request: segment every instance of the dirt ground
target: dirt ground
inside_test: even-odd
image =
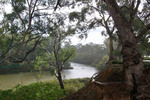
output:
[[[62,100],[132,100],[130,96],[130,94],[126,89],[125,85],[123,83],[122,72],[122,68],[109,68],[104,71],[100,73],[95,77],[92,79],[91,80],[87,85],[78,91],[66,97],[61,99]]]

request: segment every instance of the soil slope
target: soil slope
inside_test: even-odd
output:
[[[87,85],[78,91],[66,97],[61,99],[62,100],[132,100],[132,99],[129,92],[125,89],[127,88],[123,83],[123,81],[122,68],[116,67],[118,68],[109,68],[104,71],[100,73],[95,77],[92,79],[91,80]],[[149,71],[150,73],[150,70],[146,70],[145,75],[147,72],[147,78],[149,78],[150,76]],[[144,99],[142,100],[147,100],[145,99]]]

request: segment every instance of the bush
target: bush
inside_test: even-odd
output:
[[[98,62],[100,63],[95,66],[100,70],[104,70],[105,69],[105,65],[109,58],[107,55],[105,56],[104,56],[100,62]]]
[[[59,86],[57,85],[52,84],[48,83],[36,83],[26,86],[24,86],[16,87],[12,90],[1,91],[0,96],[0,100],[57,100],[62,97],[64,96],[64,92],[63,91],[65,90],[61,90]]]
[[[56,80],[51,82],[41,82],[35,83],[25,86],[18,85],[11,89],[7,90],[0,90],[0,100],[57,100],[67,95],[76,91],[81,88],[85,85],[85,83],[89,82],[89,79],[87,78],[85,79],[78,79],[64,80],[64,82],[66,89],[66,95],[64,95],[64,90],[60,89],[60,87],[57,81]]]
[[[0,68],[4,69],[17,68],[15,69],[20,68],[25,65],[23,63],[17,64],[19,63],[11,63],[9,64],[2,64],[0,67]]]

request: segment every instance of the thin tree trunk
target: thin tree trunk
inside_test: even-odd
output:
[[[63,82],[62,77],[60,72],[58,72],[58,77],[56,78],[58,78],[61,89],[65,89]]]
[[[65,92],[64,82],[63,84],[62,76],[59,68],[58,70],[58,74],[57,78],[59,82],[61,89],[63,89],[64,90],[64,94],[67,94]]]

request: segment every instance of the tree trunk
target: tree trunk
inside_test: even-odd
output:
[[[127,88],[131,93],[132,94],[138,94],[139,97],[144,95],[143,89],[141,89],[144,84],[145,84],[144,81],[141,81],[142,77],[143,79],[143,74],[144,66],[142,58],[138,51],[137,41],[136,38],[133,33],[131,27],[128,23],[126,19],[122,14],[119,7],[116,2],[115,0],[105,0],[109,9],[111,15],[119,32],[119,36],[122,44],[123,64],[125,77],[125,81],[124,81],[127,87]]]
[[[109,51],[110,51],[109,56],[109,61],[110,61],[114,60],[113,51],[114,51],[113,44],[113,40],[110,36],[109,40],[110,44]]]
[[[64,82],[63,84],[62,76],[60,70],[58,70],[58,74],[57,78],[59,82],[61,89],[63,89],[64,90],[64,94],[67,94],[65,92]]]
[[[109,59],[106,64],[106,65],[110,66],[112,64],[112,60],[114,60],[113,51],[114,51],[113,44],[113,40],[111,36],[109,38]]]
[[[135,40],[133,39],[135,38],[131,39],[130,43],[128,43],[126,39],[126,41],[123,41],[122,46],[123,61],[123,65],[125,77],[125,83],[127,86],[127,88],[132,94],[137,93],[142,95],[143,93],[142,89],[140,88],[142,84],[140,83],[142,82],[144,66],[142,58],[138,51],[137,44],[136,42],[131,42],[133,40]]]
[[[58,77],[57,78],[59,82],[61,89],[65,89],[64,86],[62,78],[61,73],[62,72],[58,71]]]

